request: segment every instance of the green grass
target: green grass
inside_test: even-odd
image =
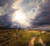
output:
[[[14,36],[16,33],[16,35],[17,36],[13,37],[10,38],[14,40],[10,41],[8,42],[10,42],[10,46],[28,46],[28,44],[30,41],[32,37],[36,36],[35,45],[36,46],[41,46],[41,45],[38,41],[39,37],[41,37],[47,46],[50,46],[50,33],[45,32],[47,33],[40,35],[42,33],[39,31],[21,31],[23,30],[14,32]]]
[[[22,35],[21,37],[18,36],[16,40],[16,43],[14,44],[14,46],[27,46],[32,37],[36,36],[36,40],[35,40],[35,46],[41,46],[41,44],[38,42],[38,40],[40,36],[43,40],[47,46],[50,46],[50,43],[49,42],[50,42],[50,37],[49,36],[50,36],[50,34],[47,33],[45,34],[40,35],[41,32],[36,32],[36,31],[24,31],[23,33],[21,33]],[[19,34],[20,34],[20,33]],[[37,36],[36,35],[37,35]]]

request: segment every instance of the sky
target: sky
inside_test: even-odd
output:
[[[28,29],[32,28],[39,29],[43,29],[50,30],[50,0],[0,0],[0,26],[3,27],[10,28],[23,29]]]

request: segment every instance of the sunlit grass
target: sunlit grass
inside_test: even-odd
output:
[[[35,44],[35,46],[41,46],[41,45],[38,40],[39,40],[39,37],[41,37],[46,45],[49,46],[50,44],[50,33],[49,32],[45,32],[43,33],[40,31],[32,30],[28,31],[22,30],[16,30],[16,31],[13,30],[11,30],[15,32],[13,32],[11,33],[10,31],[11,37],[9,38],[13,40],[7,42],[11,43],[10,44],[10,46],[28,46],[28,44],[30,41],[32,37],[36,37]],[[5,34],[5,33],[4,32],[4,34]],[[1,41],[0,40],[0,42],[1,42]]]

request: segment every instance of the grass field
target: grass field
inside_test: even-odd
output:
[[[32,37],[36,37],[35,44],[35,46],[41,46],[41,45],[38,41],[39,37],[41,37],[46,45],[46,46],[50,46],[50,32],[46,32],[45,30],[45,32],[41,34],[41,31],[30,30],[32,31],[27,30],[23,31],[25,30],[17,30],[9,34],[11,35],[10,40],[10,41],[6,40],[8,43],[9,41],[9,46],[28,46],[28,44],[30,41]],[[1,44],[1,39],[0,42]],[[2,44],[1,46],[3,46]],[[7,38],[7,37],[6,36],[6,38]],[[13,40],[11,40],[11,39],[12,39]],[[2,39],[2,41],[3,41],[3,40]],[[5,42],[5,41],[4,40],[4,42]]]
[[[38,41],[39,37],[41,37],[46,45],[46,46],[50,46],[50,33],[46,32],[44,34],[40,35],[42,33],[39,31],[24,31],[22,32],[23,31],[19,32],[16,39],[15,46],[28,46],[28,44],[31,39],[31,38],[36,36],[35,45],[36,46],[41,46],[41,45]]]

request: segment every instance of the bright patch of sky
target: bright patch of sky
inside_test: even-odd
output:
[[[8,3],[5,3],[3,2],[4,5],[3,7],[0,7],[0,16],[5,15],[5,14],[8,14],[9,18],[11,18],[11,23],[12,23],[12,26],[11,27],[13,27],[15,25],[17,26],[17,24],[15,24],[15,23],[19,23],[21,25],[21,27],[27,27],[28,26],[29,27],[31,24],[30,24],[30,21],[31,19],[35,19],[35,16],[36,16],[38,9],[41,8],[39,6],[41,3],[43,3],[44,0],[9,0]],[[14,23],[14,22],[16,22]],[[2,3],[1,4],[2,4]],[[2,10],[1,9],[2,9]],[[39,13],[39,12],[38,13]]]

